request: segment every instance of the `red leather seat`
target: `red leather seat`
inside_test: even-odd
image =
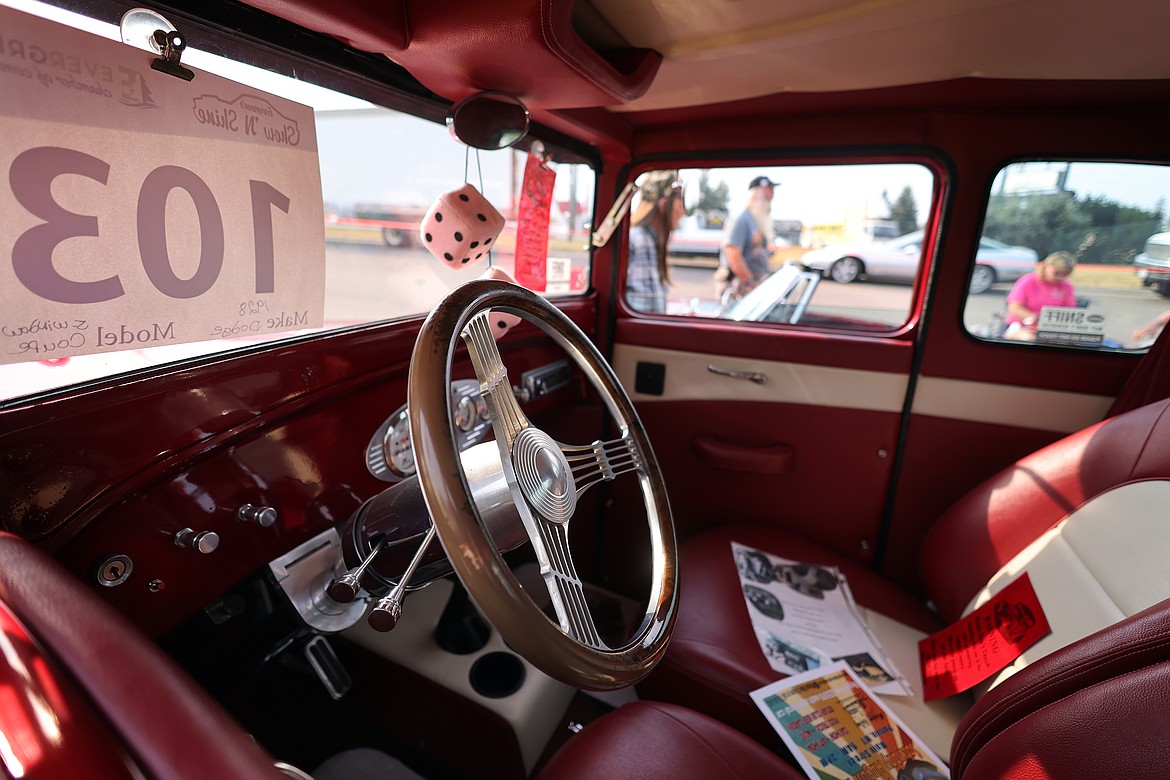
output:
[[[709,714],[770,745],[777,739],[748,693],[783,676],[769,667],[752,630],[729,544],[734,541],[786,558],[841,567],[859,604],[908,632],[928,633],[972,610],[1021,572],[1027,570],[1054,632],[1022,657],[1021,667],[1170,597],[1170,569],[1161,558],[1170,544],[1170,523],[1163,522],[1170,499],[1170,400],[1163,400],[1100,423],[1028,456],[971,492],[942,517],[923,542],[920,564],[929,595],[940,615],[933,614],[918,600],[864,567],[779,529],[755,525],[724,526],[687,540],[680,549],[680,610],[673,639],[661,664],[639,688],[642,697],[674,702]],[[951,730],[972,703],[959,697],[952,702],[958,709]],[[948,740],[944,731],[931,746],[946,759]],[[915,731],[915,721],[899,712]],[[913,680],[912,669],[898,665]]]
[[[754,741],[718,721],[696,712],[671,704],[639,701],[625,705],[589,725],[559,750],[539,774],[539,780],[614,780],[618,778],[636,778],[640,780],[684,780],[688,778],[743,780],[803,780],[805,774]]]
[[[1079,780],[1083,778],[1163,778],[1170,759],[1170,655],[1170,603],[1169,599],[1033,663],[985,695],[963,719],[955,736],[951,776],[955,780]],[[714,719],[675,705],[642,701],[627,705],[595,722],[564,746],[539,775],[539,780],[596,780],[634,777],[643,780],[686,780],[690,778],[772,778],[795,780],[805,775],[756,743]]]
[[[1019,780],[1079,778],[1165,778],[1170,760],[1170,605],[1169,599],[1029,665],[981,698],[962,721],[952,747],[952,777],[956,780]]]

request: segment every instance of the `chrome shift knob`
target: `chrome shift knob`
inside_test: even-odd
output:
[[[372,562],[385,548],[385,539],[380,537],[367,556],[357,567],[331,582],[326,589],[328,596],[338,603],[346,604],[355,600],[362,588],[361,579],[365,571]]]
[[[372,609],[367,619],[371,628],[380,632],[388,632],[394,629],[402,613],[402,605],[401,598],[395,594],[400,590],[396,588],[391,594],[379,600],[378,604]]]

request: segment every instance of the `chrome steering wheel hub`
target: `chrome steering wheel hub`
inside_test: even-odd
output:
[[[560,524],[567,522],[574,513],[577,499],[575,483],[570,465],[556,442],[544,432],[534,427],[527,427],[520,432],[512,446],[512,464],[517,481],[523,494],[535,511],[548,521]]]

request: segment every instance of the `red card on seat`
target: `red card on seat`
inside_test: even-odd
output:
[[[919,648],[925,700],[929,701],[967,690],[1008,665],[1049,632],[1049,625],[1026,572],[990,599],[991,600],[958,622],[920,641]]]

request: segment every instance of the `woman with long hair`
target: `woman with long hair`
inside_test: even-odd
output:
[[[666,313],[666,288],[669,284],[667,245],[670,233],[676,228],[685,211],[682,188],[676,170],[650,172],[639,187],[640,201],[632,212],[627,272],[626,299],[631,308],[641,312]]]

